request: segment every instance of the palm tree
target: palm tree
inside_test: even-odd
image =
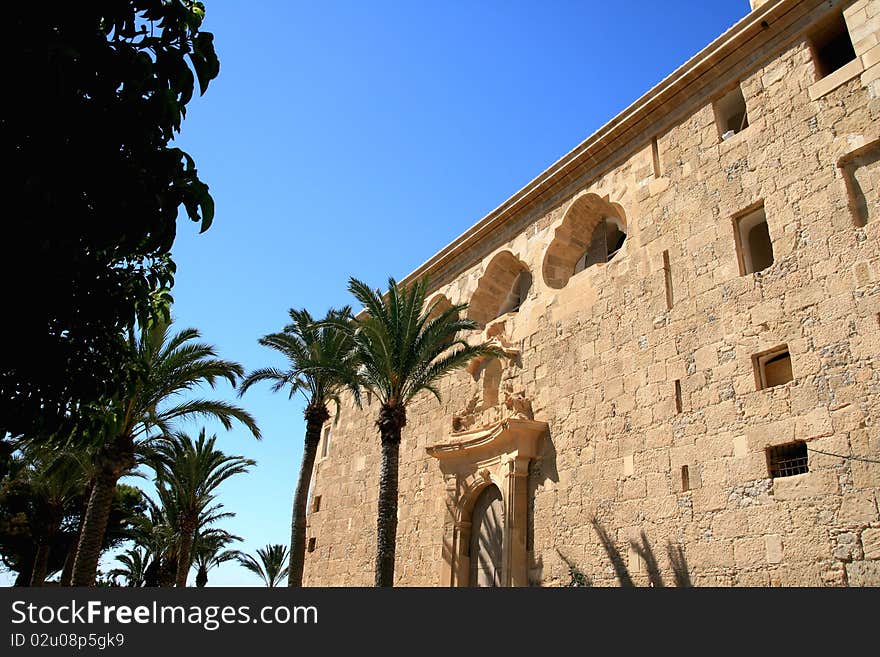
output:
[[[257,550],[259,561],[249,554],[242,554],[238,559],[241,565],[248,570],[260,576],[267,587],[276,587],[287,573],[288,569],[285,564],[288,557],[288,547],[280,544],[271,544]]]
[[[157,473],[157,491],[167,511],[173,509],[174,515],[174,526],[178,533],[176,577],[175,582],[177,587],[185,587],[187,575],[191,565],[191,550],[194,536],[200,528],[220,518],[216,512],[221,505],[212,505],[218,486],[234,475],[247,472],[256,461],[239,456],[230,456],[215,448],[216,434],[207,439],[204,427],[195,442],[186,434],[180,433],[162,439],[155,447],[155,455],[151,461]]]
[[[383,296],[379,290],[373,290],[359,280],[351,278],[348,289],[365,309],[365,315],[354,321],[350,334],[353,340],[356,359],[359,364],[358,385],[377,397],[380,407],[376,422],[380,435],[382,456],[379,487],[375,576],[375,586],[393,586],[396,540],[398,496],[398,467],[401,432],[406,423],[407,405],[421,392],[426,391],[441,399],[436,383],[445,375],[464,366],[473,358],[480,355],[501,356],[500,350],[482,345],[473,346],[458,337],[460,332],[479,328],[475,321],[460,317],[468,305],[461,304],[442,309],[436,303],[424,308],[428,281],[424,277],[409,286],[401,286],[391,277],[387,295]],[[355,388],[355,400],[360,401]]]
[[[146,579],[146,571],[148,564],[148,553],[146,549],[139,547],[127,549],[122,555],[117,555],[116,560],[122,564],[122,567],[111,570],[108,574],[111,577],[121,576],[126,578],[128,587],[143,587]]]
[[[273,381],[273,393],[288,385],[290,398],[299,391],[307,402],[303,413],[306,425],[303,455],[293,503],[288,586],[298,587],[302,585],[306,537],[306,509],[313,468],[323,425],[330,417],[328,403],[335,402],[338,415],[340,391],[353,382],[355,369],[353,361],[352,341],[348,332],[339,330],[336,323],[347,324],[351,319],[351,309],[346,307],[339,311],[331,309],[326,318],[317,324],[308,311],[291,309],[289,313],[292,321],[282,332],[266,335],[258,342],[283,354],[288,360],[288,369],[261,368],[248,375],[240,386],[239,395],[243,395],[250,386],[261,381]]]
[[[227,379],[233,387],[244,372],[240,364],[216,358],[215,347],[193,341],[199,338],[198,330],[190,328],[169,336],[167,323],[156,323],[145,327],[138,336],[131,330],[129,337],[129,354],[133,375],[108,408],[108,426],[105,430],[106,437],[98,449],[96,459],[97,471],[80,537],[74,568],[73,585],[90,586],[94,584],[101,544],[106,528],[114,490],[119,479],[136,467],[138,447],[150,429],[156,428],[160,435],[171,435],[171,424],[176,421],[200,416],[215,417],[229,430],[234,419],[241,422],[259,439],[260,432],[253,417],[243,409],[223,401],[199,399],[171,400],[203,383],[213,386],[218,378]]]
[[[144,586],[149,587],[155,587],[166,585],[167,573],[171,572],[170,578],[173,582],[174,572],[170,569],[170,564],[176,564],[176,538],[171,517],[174,513],[144,494],[148,507],[148,515],[143,515],[138,519],[131,537],[137,547],[141,548],[145,551]]]
[[[239,537],[219,528],[209,528],[197,533],[194,538],[192,551],[193,557],[193,565],[196,570],[196,577],[195,582],[197,587],[205,587],[208,581],[208,572],[213,568],[225,562],[237,559],[243,555],[239,550],[225,548],[229,543],[243,540]]]
[[[28,514],[28,521],[37,547],[29,586],[43,587],[47,574],[51,546],[60,531],[64,517],[71,504],[82,492],[85,482],[85,473],[82,455],[73,450],[59,450],[47,444],[30,443],[23,446],[23,453],[28,466],[25,471],[29,478],[33,495],[32,499],[33,505]]]

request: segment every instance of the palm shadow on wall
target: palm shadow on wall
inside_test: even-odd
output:
[[[591,522],[608,557],[621,587],[632,587],[636,586],[623,558],[614,542],[610,537],[602,524],[594,518]],[[656,556],[645,532],[641,530],[640,541],[630,540],[630,546],[644,562],[650,586],[655,587],[664,587],[665,585]],[[667,545],[667,554],[676,587],[691,587],[692,584],[684,552],[681,546],[670,541]],[[557,549],[559,555],[568,566],[571,579],[569,586],[592,586],[591,579]]]
[[[529,580],[531,585],[540,585],[543,573],[543,560],[541,556],[534,557],[534,538],[535,498],[538,488],[549,482],[558,483],[559,477],[556,461],[557,453],[550,434],[545,434],[542,444],[540,456],[529,463],[527,505],[526,548],[529,561]]]

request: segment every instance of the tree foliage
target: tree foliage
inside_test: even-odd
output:
[[[500,357],[504,354],[497,348],[481,344],[471,345],[465,338],[468,332],[479,328],[473,320],[460,317],[468,304],[453,305],[443,310],[436,302],[426,305],[428,279],[424,278],[402,285],[389,278],[387,294],[373,289],[353,277],[349,282],[349,290],[364,307],[364,312],[350,325],[339,323],[340,330],[352,332],[355,357],[359,365],[357,381],[352,390],[357,401],[361,387],[376,396],[380,405],[376,422],[381,440],[381,457],[377,520],[377,554],[375,568],[376,586],[393,586],[398,508],[399,450],[402,432],[407,420],[407,405],[419,395],[428,392],[440,401],[439,381],[448,374],[465,366],[476,356]]]
[[[45,506],[37,483],[31,480],[32,470],[22,467],[14,467],[0,482],[0,561],[5,569],[17,573],[16,584],[27,585],[30,581],[37,550],[37,538],[34,534],[34,529],[41,521]],[[135,524],[147,507],[140,489],[126,485],[119,485],[115,492],[107,528],[101,548],[101,553],[118,545],[129,538]],[[78,529],[86,501],[81,492],[65,506],[60,531],[53,535],[49,547],[48,574],[57,573],[63,568],[68,554],[75,546]]]
[[[288,586],[302,586],[305,552],[306,530],[306,507],[313,469],[322,427],[329,417],[328,405],[334,402],[338,418],[340,407],[340,393],[344,388],[356,385],[357,362],[350,331],[339,330],[339,324],[348,325],[352,320],[350,306],[339,310],[331,309],[321,322],[316,322],[307,310],[290,309],[289,314],[292,320],[281,333],[273,333],[258,339],[261,345],[272,348],[286,357],[287,363],[284,369],[269,367],[255,370],[242,381],[239,391],[240,396],[257,381],[271,381],[273,393],[289,386],[289,398],[299,391],[307,401],[304,413],[306,428],[302,461],[294,498],[291,526],[290,565],[288,572]]]
[[[269,544],[257,550],[258,559],[247,553],[242,553],[238,558],[239,563],[246,569],[260,577],[266,587],[275,587],[279,585],[287,573],[288,547],[280,544]]]
[[[7,229],[0,252],[0,272],[6,284],[6,307],[12,319],[0,327],[0,430],[31,437],[55,433],[72,421],[94,417],[90,412],[130,374],[123,366],[125,327],[167,313],[175,270],[171,254],[179,208],[204,231],[211,225],[215,210],[206,184],[200,180],[193,158],[172,144],[196,89],[202,94],[220,71],[211,33],[201,30],[205,6],[192,0],[98,0],[87,2],[12,3],[5,12],[11,66],[6,67],[9,97],[0,111],[0,142],[3,148]]]
[[[215,448],[216,436],[207,437],[204,427],[195,441],[184,433],[168,436],[157,445],[153,462],[157,477],[157,491],[166,511],[172,511],[177,548],[176,586],[186,586],[186,580],[192,561],[192,548],[195,535],[214,521],[232,515],[220,511],[222,505],[216,502],[217,488],[233,475],[246,473],[256,462],[241,456],[228,455]]]
[[[94,486],[81,534],[74,576],[74,585],[87,586],[93,584],[98,562],[97,548],[100,544],[112,491],[120,477],[128,473],[174,433],[174,423],[197,417],[206,417],[218,420],[228,430],[235,419],[246,426],[257,439],[261,435],[253,417],[244,409],[220,400],[184,398],[202,384],[214,385],[225,378],[234,387],[243,373],[243,367],[235,362],[219,359],[213,346],[196,342],[200,334],[194,329],[186,329],[174,334],[169,334],[169,325],[160,321],[143,328],[139,334],[130,331],[126,360],[134,364],[137,374],[114,397],[104,410],[103,429],[97,436],[95,459],[98,465]],[[157,431],[157,435],[149,436],[150,431]]]

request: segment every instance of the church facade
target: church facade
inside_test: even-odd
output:
[[[752,12],[414,272],[406,280],[430,275],[432,303],[469,303],[467,314],[482,327],[468,339],[493,342],[505,352],[503,358],[479,359],[442,381],[442,404],[428,394],[411,404],[401,446],[399,515],[395,583],[404,586],[564,586],[568,585],[839,586],[880,585],[880,14],[880,0],[752,0]],[[314,473],[307,528],[306,585],[372,586],[380,451],[374,402],[360,410],[345,402],[338,423],[325,427]]]

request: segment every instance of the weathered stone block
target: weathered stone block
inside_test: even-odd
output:
[[[827,471],[819,471],[786,477],[777,478],[773,479],[773,495],[778,500],[794,500],[836,493],[838,489],[838,480],[835,473]]]
[[[859,561],[846,564],[846,569],[847,579],[850,586],[856,586],[860,587],[865,586],[875,587],[880,586],[880,562],[876,561]]]
[[[775,534],[771,535],[765,536],[765,551],[767,563],[772,564],[777,564],[783,562],[783,543],[782,536]]]
[[[876,500],[873,491],[860,492],[847,494],[843,496],[837,518],[837,523],[842,526],[865,525],[878,520],[878,514]]]
[[[880,529],[872,528],[863,530],[861,537],[862,546],[865,558],[871,560],[876,559],[880,559]]]

